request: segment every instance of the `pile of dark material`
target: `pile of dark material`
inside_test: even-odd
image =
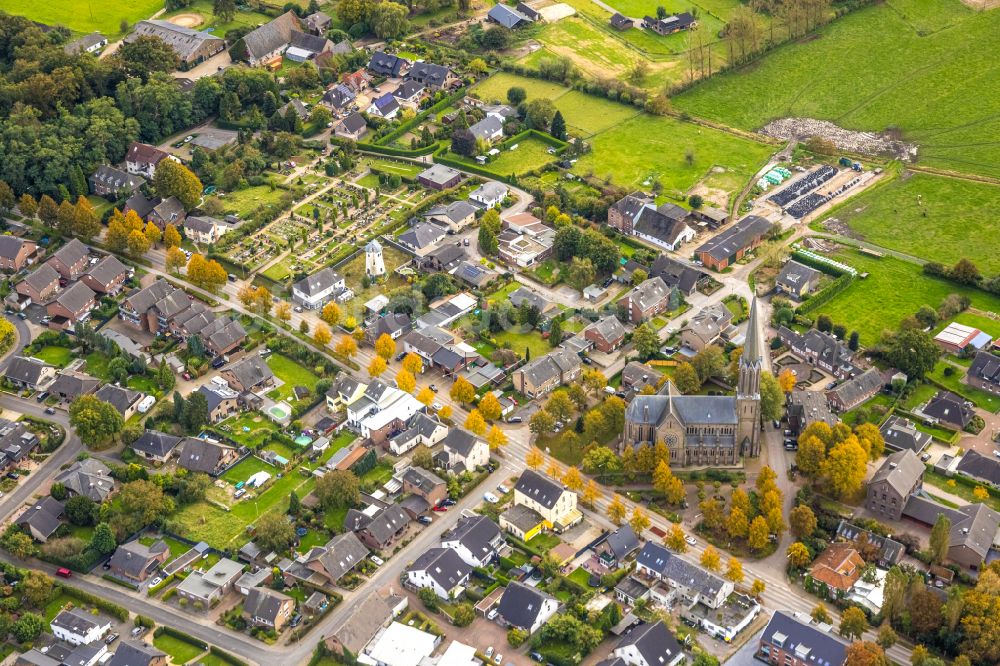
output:
[[[834,191],[826,195],[821,195],[814,192],[808,194],[797,201],[796,201],[785,210],[790,216],[796,219],[800,219],[814,210],[841,194],[861,181],[861,177],[855,177]]]
[[[836,175],[837,169],[829,165],[825,165],[820,167],[781,191],[769,197],[768,200],[782,207],[813,190]]]

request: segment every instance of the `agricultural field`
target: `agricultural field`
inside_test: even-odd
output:
[[[902,319],[913,314],[925,304],[936,308],[945,297],[953,293],[965,294],[971,299],[972,307],[982,311],[1000,313],[1000,298],[975,289],[968,288],[924,275],[918,265],[888,256],[881,258],[872,257],[851,249],[845,249],[834,257],[862,272],[869,272],[868,278],[855,280],[852,285],[810,315],[814,317],[821,313],[828,314],[835,323],[843,324],[850,330],[858,330],[863,345],[870,345],[876,342],[884,329],[896,329]]]
[[[40,3],[27,0],[5,0],[0,8],[7,13],[25,16],[32,20],[54,26],[61,25],[67,27],[75,33],[86,34],[97,30],[110,38],[120,34],[120,26],[123,19],[131,25],[140,20],[151,18],[157,11],[163,9],[163,0],[121,0],[112,4],[90,0],[54,0],[50,2]]]
[[[995,230],[995,222],[983,212],[1000,209],[1000,186],[990,184],[918,173],[910,173],[878,187],[869,189],[836,210],[834,217],[840,222],[846,223],[854,233],[866,241],[925,259],[950,265],[964,257],[970,259],[987,275],[1000,274],[1000,257],[990,243],[975,243],[968,240],[991,238]]]
[[[772,146],[672,118],[646,114],[633,107],[568,89],[561,85],[506,73],[500,73],[477,85],[476,90],[483,99],[505,99],[507,90],[513,86],[524,87],[529,99],[546,96],[562,112],[572,132],[588,138],[594,150],[579,159],[572,171],[578,175],[595,175],[627,188],[652,189],[653,181],[659,181],[667,193],[683,193],[717,169],[722,169],[740,183],[746,183],[773,151]],[[490,167],[499,173],[507,173],[494,165]]]
[[[1000,11],[974,12],[956,0],[945,0],[930,4],[917,0],[892,0],[847,15],[820,30],[814,39],[803,40],[779,48],[749,67],[718,76],[674,98],[676,109],[741,128],[756,129],[773,119],[792,116],[826,119],[850,129],[879,131],[898,127],[904,139],[919,144],[918,162],[950,170],[1000,176],[1000,76],[994,36],[1000,31]],[[867,53],[864,67],[850,54]],[[872,49],[872,35],[878,35],[879,48]]]

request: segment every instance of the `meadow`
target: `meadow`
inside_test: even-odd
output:
[[[167,13],[163,18],[167,18],[181,14],[189,14],[193,13],[201,15],[205,21],[195,28],[202,31],[209,30],[215,35],[221,37],[229,30],[244,27],[255,28],[271,20],[267,15],[253,11],[244,11],[240,10],[235,13],[232,22],[222,22],[217,20],[214,13],[212,0],[193,0],[191,4],[176,11]]]
[[[277,378],[284,382],[281,386],[268,393],[268,397],[277,400],[294,400],[294,387],[301,386],[313,390],[320,378],[310,370],[288,357],[278,354],[270,354],[266,360],[267,364],[274,373]]]
[[[98,31],[109,37],[119,35],[121,21],[125,20],[131,25],[140,20],[147,19],[164,7],[163,0],[119,0],[114,3],[101,2],[97,0],[53,0],[49,2],[39,3],[28,0],[5,0],[0,5],[0,9],[11,14],[22,15],[39,22],[54,26],[59,25],[65,26],[75,33],[87,33]]]
[[[705,176],[712,167],[719,166],[732,173],[742,184],[748,180],[773,151],[773,147],[724,132],[667,117],[649,115],[633,107],[568,89],[562,85],[506,73],[498,73],[477,86],[475,90],[485,100],[505,99],[507,90],[513,86],[524,87],[529,99],[547,96],[563,114],[571,132],[588,138],[594,150],[579,159],[572,171],[580,176],[590,174],[627,188],[651,189],[654,181],[659,181],[667,193],[682,194]]]
[[[848,224],[854,232],[866,241],[925,259],[950,265],[964,257],[973,261],[984,273],[991,275],[1000,272],[1000,256],[989,243],[968,242],[972,239],[987,239],[993,236],[996,226],[990,215],[983,213],[1000,209],[1000,186],[959,179],[917,173],[913,173],[864,192],[833,213],[837,219]]]
[[[1000,30],[1000,11],[974,12],[955,0],[928,3],[921,0],[892,0],[847,15],[822,28],[814,37],[785,45],[749,66],[713,78],[674,98],[676,109],[745,129],[756,129],[773,119],[792,116],[827,119],[850,129],[880,131],[898,127],[904,139],[919,144],[918,161],[950,170],[1000,176],[1000,63],[996,56],[996,36]]]
[[[482,168],[486,168],[502,177],[510,175],[521,175],[529,171],[540,168],[551,162],[555,161],[555,156],[549,153],[551,146],[536,137],[529,136],[517,142],[516,150],[510,150],[510,146],[501,148],[501,152]],[[449,152],[448,158],[474,165],[478,165],[475,161],[457,154]]]
[[[1000,298],[976,289],[971,289],[924,275],[918,265],[888,256],[881,258],[871,257],[849,248],[839,253],[835,258],[857,269],[859,273],[868,272],[869,276],[864,279],[856,279],[853,284],[809,316],[815,317],[822,313],[828,314],[835,323],[843,324],[850,330],[858,330],[863,345],[868,346],[876,343],[884,329],[896,329],[903,318],[915,314],[923,304],[936,308],[945,297],[952,293],[965,294],[971,299],[972,307],[983,311],[1000,312]]]

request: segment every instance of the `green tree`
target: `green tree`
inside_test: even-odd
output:
[[[885,356],[887,362],[906,373],[912,379],[923,379],[926,374],[932,370],[940,355],[941,351],[930,335],[920,330],[911,329],[898,332],[888,345]]]
[[[124,421],[120,413],[110,404],[91,395],[82,395],[72,402],[69,410],[70,422],[82,442],[89,447],[96,448],[107,444],[123,429]]]
[[[266,551],[282,552],[294,543],[296,537],[295,529],[285,516],[276,512],[268,512],[261,516],[254,525],[254,541]]]
[[[151,75],[157,72],[171,72],[177,69],[180,63],[178,55],[173,48],[158,37],[142,35],[128,43],[122,42],[114,57],[126,75],[139,78],[143,81],[148,81]]]
[[[596,277],[596,272],[592,262],[589,258],[573,257],[567,271],[567,283],[575,289],[582,292],[584,288],[593,283]]]
[[[91,526],[95,524],[99,515],[99,506],[91,499],[85,495],[75,495],[65,501],[64,511],[67,518],[71,524],[81,526]]]
[[[939,514],[935,523],[931,531],[929,549],[930,554],[933,562],[939,564],[945,560],[950,546],[950,539],[951,521],[945,514]]]
[[[527,103],[525,109],[525,118],[529,127],[543,131],[543,132],[549,129],[556,113],[556,109],[552,101],[546,98],[536,98]]]
[[[357,477],[350,471],[335,470],[320,477],[317,481],[314,492],[317,498],[325,509],[349,507],[355,506],[360,498],[360,483]]]
[[[760,408],[762,418],[766,421],[778,420],[782,417],[784,410],[784,396],[775,377],[770,372],[762,372],[760,379]]]
[[[182,416],[182,422],[188,432],[197,432],[209,422],[209,412],[207,400],[204,393],[195,390],[185,401]]]
[[[721,376],[725,370],[726,364],[726,359],[722,350],[717,345],[708,345],[691,358],[691,362],[703,384],[711,378]]]
[[[153,179],[153,186],[158,196],[165,199],[171,196],[177,197],[186,210],[190,210],[199,204],[203,187],[201,182],[195,174],[185,166],[172,160],[167,159],[160,162],[157,167]]]
[[[556,138],[565,141],[567,136],[566,123],[560,111],[556,110],[552,120],[550,134]]]
[[[28,570],[22,579],[20,588],[26,600],[33,606],[37,608],[42,608],[52,599],[54,582],[52,578],[43,572],[34,570]]]
[[[23,643],[28,643],[37,639],[44,629],[46,625],[44,621],[39,615],[29,612],[22,615],[14,624],[11,629],[12,632],[17,641]]]
[[[515,86],[507,89],[506,97],[509,103],[513,106],[517,106],[526,100],[527,96],[525,89],[523,87]]]
[[[368,22],[376,36],[383,39],[388,38],[399,38],[406,34],[409,24],[407,18],[409,13],[406,6],[390,1],[384,0],[376,5],[371,11]]]
[[[857,607],[853,606],[846,609],[842,614],[839,629],[840,635],[852,640],[860,639],[863,635],[868,626],[867,618],[862,610]]]
[[[466,602],[458,605],[454,610],[453,619],[454,624],[459,627],[464,627],[469,625],[475,620],[475,610],[471,603]]]
[[[640,325],[633,333],[632,342],[636,351],[642,359],[647,359],[658,353],[661,343],[659,336],[653,329],[650,324],[647,322]]]
[[[106,523],[101,522],[97,525],[92,536],[90,544],[95,551],[103,555],[110,555],[117,549],[117,542],[110,526]]]

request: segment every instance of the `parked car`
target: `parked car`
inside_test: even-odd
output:
[[[429,525],[433,522],[433,518],[429,516],[419,516],[417,520],[422,524],[427,525]]]
[[[50,415],[54,415],[57,411],[52,407],[46,407],[44,411],[44,413]]]
[[[448,507],[456,505],[456,501],[450,498],[444,498],[439,504],[442,506]]]
[[[495,495],[488,492],[483,495],[484,500],[492,504],[495,504],[499,502],[499,498]]]
[[[545,661],[544,657],[540,653],[536,651],[532,651],[529,655],[531,659],[537,662],[541,663]]]
[[[213,369],[217,369],[221,367],[225,364],[225,358],[219,356],[212,360],[211,366]]]
[[[485,652],[485,656],[489,658],[493,656],[494,649],[492,646],[488,646],[488,647]]]
[[[372,562],[378,566],[382,566],[384,564],[384,560],[383,560],[379,557],[373,554],[369,556],[369,558]]]
[[[138,626],[133,628],[130,634],[133,639],[141,636],[146,632],[146,628],[142,626]]]
[[[496,618],[498,614],[498,610],[494,608],[489,611],[487,615],[487,618],[492,621]]]
[[[509,492],[509,489],[503,484],[501,484],[497,486],[496,490],[502,494],[505,494]]]
[[[437,506],[432,507],[432,510],[436,512],[445,512],[449,509],[445,506],[441,505],[437,505]]]
[[[429,385],[429,387],[432,392],[436,393],[439,391],[438,390],[435,384],[433,384]]]
[[[520,416],[513,416],[507,419],[508,424],[509,423],[522,423],[524,419]]]
[[[56,576],[68,579],[72,577],[72,573],[69,569],[64,567],[59,567],[56,572]]]
[[[120,636],[116,633],[112,633],[106,637],[105,642],[108,645],[110,645],[116,641],[119,637]]]
[[[162,582],[162,578],[158,576],[153,578],[150,582],[149,586],[154,587],[158,585]]]
[[[692,546],[696,546],[697,542],[693,537],[689,535],[685,535],[684,539],[686,543],[687,543]]]
[[[497,653],[494,657],[494,663],[497,664],[501,664],[502,662],[503,656],[501,653]]]
[[[301,614],[297,613],[293,616],[290,622],[290,626],[293,628],[298,626],[301,622],[302,618]]]
[[[246,494],[246,489],[244,488],[239,488],[241,489],[237,489],[234,493],[234,499],[238,499],[242,497],[242,496]]]
[[[440,411],[443,407],[443,405],[439,402],[433,402],[431,406],[434,411]]]
[[[182,376],[186,381],[191,381],[192,378],[189,372],[184,372]]]
[[[396,355],[395,360],[398,362],[402,361],[405,357],[406,356],[406,352],[400,352],[400,353]]]
[[[39,393],[36,397],[36,401],[40,403],[41,402],[42,402],[50,395],[48,391],[46,391]]]

